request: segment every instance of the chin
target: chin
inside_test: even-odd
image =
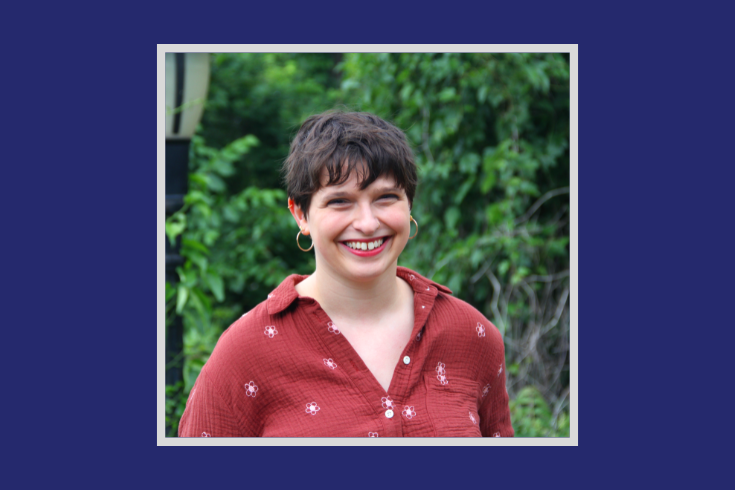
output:
[[[343,270],[344,277],[354,282],[369,282],[379,278],[388,271],[389,271],[390,267],[382,264],[375,264],[365,267],[350,267]]]

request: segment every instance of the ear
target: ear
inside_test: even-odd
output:
[[[303,235],[309,235],[308,224],[306,217],[302,209],[297,205],[294,202],[290,197],[288,200],[288,206],[290,211],[301,231]]]

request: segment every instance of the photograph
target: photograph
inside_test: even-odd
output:
[[[407,444],[463,444],[471,438],[513,438],[511,444],[576,445],[576,284],[575,255],[576,241],[576,117],[576,44],[532,50],[464,50],[448,44],[446,52],[396,48],[302,52],[208,51],[159,46],[159,105],[159,139],[165,119],[165,159],[159,150],[159,203],[165,199],[165,225],[159,229],[165,248],[165,323],[159,326],[159,397],[161,442],[197,438],[278,438],[326,439],[320,445],[341,438],[367,445],[365,438],[415,438]]]

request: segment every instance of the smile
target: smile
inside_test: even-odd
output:
[[[370,241],[359,240],[340,242],[339,243],[352,253],[362,257],[367,257],[376,255],[383,251],[391,236],[378,238]]]

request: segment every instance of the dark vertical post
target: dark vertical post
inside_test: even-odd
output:
[[[184,199],[188,189],[188,156],[190,140],[166,140],[166,212],[167,218],[183,207]],[[182,381],[181,387],[172,398],[178,401],[183,385],[183,324],[181,316],[174,312],[174,316],[168,324],[166,331],[166,372],[165,376],[166,386],[173,386]],[[166,241],[166,281],[174,285],[178,282],[178,275],[175,269],[183,264],[184,260],[179,254],[181,237],[179,236],[172,247],[167,236]],[[169,423],[166,428],[166,434],[170,433],[171,427]]]

